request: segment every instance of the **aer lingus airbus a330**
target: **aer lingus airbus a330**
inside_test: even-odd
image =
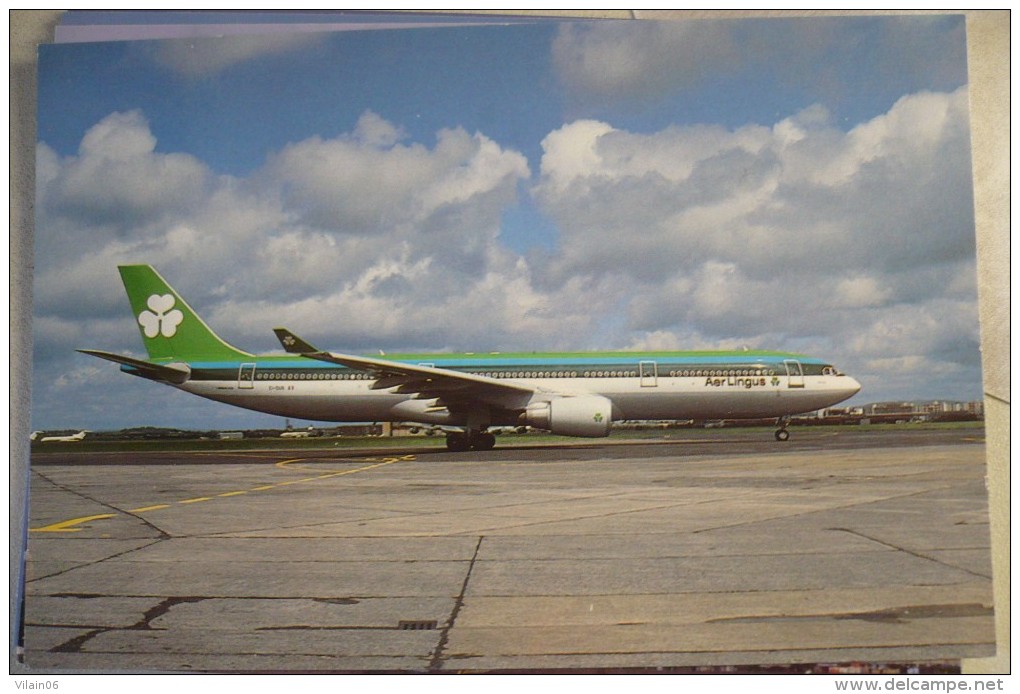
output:
[[[786,441],[788,417],[839,403],[859,391],[860,384],[825,361],[796,354],[759,351],[691,352],[459,353],[359,356],[319,350],[284,328],[274,329],[287,354],[256,355],[242,351],[221,340],[150,265],[132,265],[119,268],[149,359],[140,359],[97,350],[79,351],[118,363],[123,371],[231,405],[286,417],[338,422],[392,421],[432,425],[446,430],[449,450],[490,449],[496,441],[489,427],[526,426],[574,437],[607,437],[615,420],[777,418],[776,440]]]

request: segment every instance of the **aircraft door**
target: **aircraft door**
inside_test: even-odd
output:
[[[804,388],[805,386],[803,370],[800,362],[796,360],[784,360],[784,363],[788,378],[788,388]]]
[[[657,363],[654,361],[641,361],[639,364],[640,387],[657,387]]]
[[[254,363],[242,363],[239,368],[238,375],[238,389],[254,389],[254,384],[256,364]]]

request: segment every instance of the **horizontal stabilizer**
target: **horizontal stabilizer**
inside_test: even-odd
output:
[[[182,384],[189,380],[191,373],[190,367],[183,363],[163,364],[156,364],[143,360],[100,350],[78,349],[79,352],[131,367],[138,371],[138,375],[154,380],[177,384]]]

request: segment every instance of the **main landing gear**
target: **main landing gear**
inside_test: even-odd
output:
[[[447,434],[446,439],[446,445],[448,450],[452,452],[463,452],[469,450],[491,450],[495,445],[496,439],[494,434],[482,431],[480,432],[452,432]]]
[[[787,429],[790,419],[788,416],[783,416],[778,419],[777,423],[779,427],[774,434],[777,441],[788,441],[790,434]]]

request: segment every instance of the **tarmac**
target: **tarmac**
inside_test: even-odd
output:
[[[978,430],[863,432],[847,426],[846,431],[795,430],[791,442],[775,443],[770,430],[681,433],[660,440],[499,446],[495,451],[454,454],[395,440],[393,448],[362,450],[35,454],[32,465],[24,639],[26,668],[33,672],[455,672],[668,671],[673,668],[863,662],[940,663],[995,653],[984,447]]]

